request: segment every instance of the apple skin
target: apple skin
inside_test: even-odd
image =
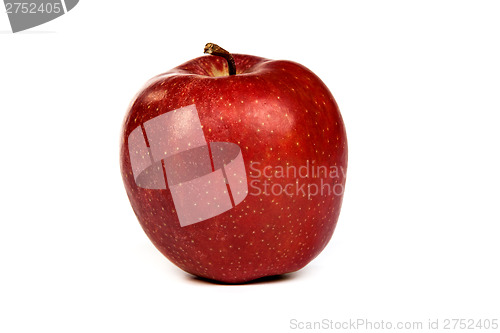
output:
[[[316,257],[325,247],[331,238],[339,216],[343,193],[328,193],[320,195],[306,195],[301,191],[292,195],[276,195],[269,191],[257,195],[265,180],[283,186],[298,181],[292,177],[265,177],[279,166],[303,166],[309,163],[343,169],[342,177],[324,179],[343,187],[345,183],[345,172],[347,165],[347,142],[344,124],[336,102],[325,84],[313,73],[302,65],[289,61],[276,61],[248,55],[233,54],[238,74],[229,76],[226,60],[222,57],[209,55],[196,58],[150,80],[132,101],[122,127],[120,154],[121,172],[130,203],[143,229],[154,245],[173,263],[188,273],[210,280],[226,283],[242,283],[267,276],[279,275],[299,270]],[[248,181],[255,181],[256,186],[249,186],[249,193],[241,203],[228,211],[199,223],[181,227],[169,189],[147,189],[136,186],[132,170],[128,147],[128,137],[133,130],[145,122],[162,114],[192,104],[196,106],[206,140],[210,142],[232,142],[240,147],[245,165]],[[319,178],[298,179],[302,183],[319,183]]]

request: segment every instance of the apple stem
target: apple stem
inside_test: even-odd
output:
[[[236,70],[235,61],[232,55],[227,51],[221,47],[216,44],[212,43],[207,43],[204,49],[204,53],[217,56],[220,56],[226,59],[228,64],[229,71],[229,75],[234,75],[236,74]]]

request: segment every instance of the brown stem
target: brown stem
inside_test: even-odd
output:
[[[226,59],[228,63],[229,73],[229,75],[235,75],[236,73],[236,68],[234,59],[232,55],[227,51],[216,44],[212,43],[207,43],[204,49],[204,53],[217,56],[220,56]]]

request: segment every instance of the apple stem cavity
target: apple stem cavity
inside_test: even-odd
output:
[[[230,75],[235,75],[236,73],[236,67],[234,59],[232,55],[227,51],[221,47],[216,44],[212,43],[208,43],[205,45],[204,52],[206,54],[208,54],[222,57],[226,59],[228,64],[229,74]]]

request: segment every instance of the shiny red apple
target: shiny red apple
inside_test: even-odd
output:
[[[150,80],[133,100],[124,121],[121,137],[120,160],[123,179],[131,205],[146,234],[157,248],[178,267],[196,276],[225,283],[242,283],[263,277],[284,274],[301,269],[321,252],[332,237],[340,211],[344,190],[347,161],[347,144],[344,124],[336,102],[325,84],[313,73],[302,65],[289,61],[276,61],[248,55],[231,54],[214,44],[207,44],[205,51],[211,54],[191,60]]]

